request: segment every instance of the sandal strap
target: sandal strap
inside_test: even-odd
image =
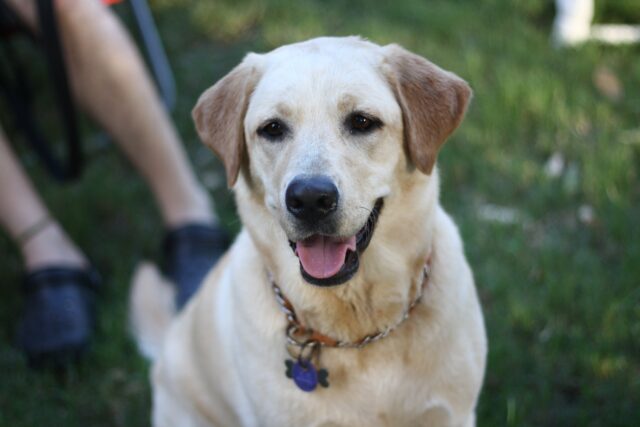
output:
[[[32,293],[47,287],[54,287],[73,284],[82,286],[92,291],[97,292],[101,286],[102,280],[100,276],[95,269],[91,267],[85,268],[63,267],[45,267],[31,272],[26,275],[23,282],[23,289],[25,293]]]
[[[173,251],[177,250],[184,245],[189,245],[189,246],[201,244],[223,251],[228,247],[230,239],[226,231],[221,227],[216,225],[188,224],[169,231],[166,235],[163,242],[163,250],[165,257]]]
[[[230,238],[226,231],[219,226],[213,225],[189,224],[169,231],[165,236],[162,247],[162,256],[161,269],[164,274],[170,276],[175,272],[174,269],[178,266],[174,263],[180,259],[185,260],[192,259],[202,253],[216,253],[220,254],[224,253],[229,246]]]
[[[176,308],[181,309],[186,303],[197,291],[206,275],[229,246],[230,239],[225,230],[218,225],[196,224],[188,224],[168,232],[164,240],[161,266],[163,273],[177,289],[175,297]]]

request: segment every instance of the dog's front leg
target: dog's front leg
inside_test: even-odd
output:
[[[470,414],[467,419],[462,425],[461,423],[461,427],[475,427],[476,425],[476,419],[475,412],[474,412]]]
[[[153,397],[153,406],[152,423],[153,427],[224,427],[203,419],[194,408],[178,396],[177,396],[165,387],[156,384],[154,388]]]

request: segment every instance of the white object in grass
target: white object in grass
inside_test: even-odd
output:
[[[630,43],[640,42],[640,25],[624,25],[620,24],[592,25],[594,10],[594,0],[556,0],[556,17],[554,21],[552,38],[555,45],[559,47],[576,45],[584,42],[590,40],[613,44]]]

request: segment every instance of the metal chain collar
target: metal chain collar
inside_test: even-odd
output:
[[[424,288],[428,282],[430,270],[430,256],[423,269],[422,280],[422,285],[418,287],[416,297],[406,309],[400,319],[393,325],[377,333],[370,334],[355,342],[347,342],[338,340],[319,333],[310,328],[303,326],[299,321],[292,305],[275,282],[269,272],[268,275],[270,281],[277,301],[281,309],[286,315],[288,322],[286,333],[287,342],[289,345],[296,346],[304,350],[311,343],[322,347],[351,348],[360,349],[371,343],[375,342],[384,338],[395,330],[408,319],[415,306],[419,303],[423,295]],[[296,335],[304,335],[304,340],[296,339]]]

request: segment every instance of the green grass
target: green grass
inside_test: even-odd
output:
[[[220,182],[223,176],[218,162],[196,140],[189,112],[200,92],[224,74],[250,50],[264,51],[285,43],[320,35],[359,34],[379,43],[397,42],[460,75],[471,83],[476,95],[465,122],[440,155],[443,204],[459,224],[484,307],[490,346],[485,384],[478,408],[479,426],[631,426],[640,425],[640,84],[640,48],[587,45],[573,50],[553,51],[548,40],[554,9],[547,0],[394,1],[334,0],[263,1],[157,0],[152,2],[176,74],[180,97],[174,117],[200,175],[208,182]],[[9,240],[0,236],[0,411],[0,426],[147,426],[150,402],[146,363],[138,357],[126,329],[126,303],[129,279],[137,259],[155,255],[162,234],[161,223],[145,186],[114,148],[90,144],[91,161],[83,180],[70,186],[53,185],[26,150],[19,151],[49,206],[106,277],[99,328],[91,354],[67,377],[31,372],[11,344],[20,302],[21,260]],[[640,22],[640,6],[632,0],[616,0],[598,8],[598,21],[626,20]],[[229,230],[238,231],[231,194],[218,186],[214,191],[219,212]],[[621,97],[607,97],[594,82],[603,69],[623,87]],[[510,223],[491,221],[483,213],[488,205],[512,209],[517,219]],[[562,153],[566,168],[553,178],[544,173],[546,161],[555,153]],[[579,209],[586,205],[594,211],[592,221],[580,220]]]

